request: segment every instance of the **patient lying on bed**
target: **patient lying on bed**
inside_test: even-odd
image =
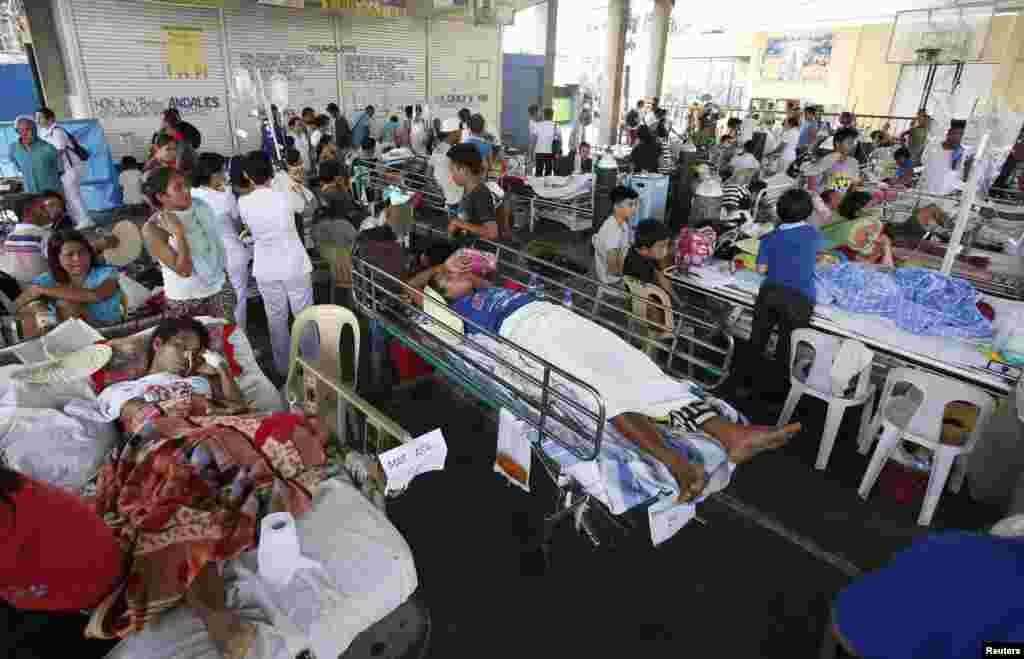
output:
[[[648,357],[608,330],[561,306],[540,300],[528,293],[499,288],[471,272],[471,260],[456,253],[442,264],[417,274],[407,282],[411,287],[421,289],[429,285],[446,297],[452,309],[477,325],[522,347],[593,387],[601,394],[606,406],[606,416],[625,437],[666,466],[678,483],[682,500],[691,501],[700,495],[706,484],[706,475],[699,465],[690,464],[684,455],[666,447],[655,425],[657,419],[691,431],[703,431],[722,444],[734,465],[746,462],[762,451],[780,447],[801,428],[798,423],[781,429],[736,424],[719,416],[716,410],[693,392],[694,384],[669,377]],[[466,323],[466,333],[477,332],[478,328]]]
[[[203,325],[190,318],[166,320],[154,331],[149,348],[149,369],[144,377],[110,386],[101,393],[100,402],[111,417],[119,419],[128,439],[114,451],[98,477],[94,506],[132,557],[127,580],[94,611],[86,634],[101,638],[124,637],[184,601],[198,613],[225,657],[244,658],[256,629],[225,608],[225,584],[215,562],[233,559],[256,546],[260,519],[269,512],[288,511],[297,516],[309,511],[321,479],[326,436],[311,421],[292,414],[246,414],[248,407],[223,358],[208,352],[209,337]]]

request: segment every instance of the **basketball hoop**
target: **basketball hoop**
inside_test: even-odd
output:
[[[929,64],[937,61],[942,52],[942,48],[919,48],[914,51],[916,56],[916,61],[920,63],[925,63]]]

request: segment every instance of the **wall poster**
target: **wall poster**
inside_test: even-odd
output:
[[[209,76],[209,69],[205,37],[202,29],[184,26],[162,26],[163,54],[167,77],[174,80],[185,79],[206,80]]]
[[[789,36],[768,39],[762,58],[761,74],[762,80],[782,81],[825,82],[827,78],[831,59],[833,40],[833,33],[820,33]]]

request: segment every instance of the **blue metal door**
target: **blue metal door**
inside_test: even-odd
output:
[[[503,104],[501,121],[502,129],[502,141],[518,148],[524,149],[528,146],[529,138],[527,107],[532,104],[540,105],[543,93],[544,63],[544,56],[505,54],[503,60]]]

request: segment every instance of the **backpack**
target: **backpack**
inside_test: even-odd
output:
[[[75,136],[69,131],[61,127],[68,139],[69,145],[69,149],[82,161],[88,161],[90,157],[90,153],[80,144]]]

